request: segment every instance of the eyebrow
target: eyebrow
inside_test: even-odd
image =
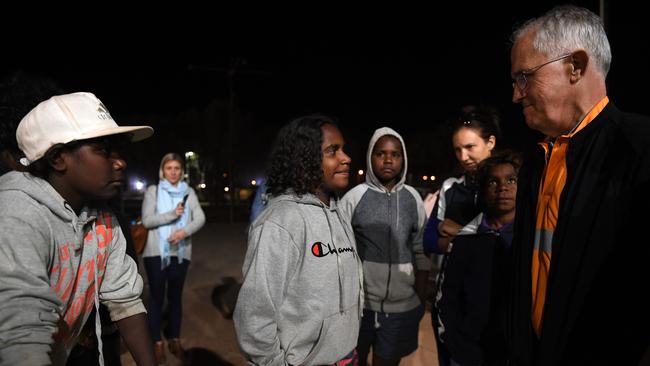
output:
[[[333,149],[337,150],[341,148],[343,146],[340,144],[332,144],[327,146],[324,148],[324,152],[326,150]]]
[[[474,146],[477,144],[475,143],[468,143],[466,144],[460,145],[460,146],[455,149],[466,147]]]
[[[401,148],[395,149],[381,148],[377,148],[372,150],[379,152],[391,152],[395,151],[400,152],[403,150]]]

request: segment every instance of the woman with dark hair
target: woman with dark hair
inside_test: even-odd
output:
[[[169,322],[170,326],[168,344],[169,351],[181,360],[184,352],[181,344],[180,337],[182,314],[182,292],[188,268],[191,260],[192,246],[191,236],[205,224],[205,216],[195,192],[184,180],[183,159],[178,153],[167,153],[161,160],[159,171],[159,184],[148,187],[142,206],[142,223],[149,230],[145,247],[142,254],[151,294],[148,306],[151,335],[155,344],[155,354],[158,364],[165,363],[166,359],[164,344],[161,334],[162,309],[166,287],[169,309]]]
[[[268,206],[250,226],[248,238],[248,248],[243,267],[244,279],[238,298],[234,318],[239,345],[251,363],[261,365],[315,365],[356,364],[356,346],[363,301],[362,296],[363,274],[351,226],[338,207],[338,192],[348,187],[350,159],[343,149],[345,144],[341,133],[332,119],[324,116],[312,115],[296,119],[281,129],[272,151],[267,177],[267,191],[270,195]]]
[[[459,177],[452,177],[445,180],[438,194],[438,200],[430,216],[424,235],[424,244],[425,252],[441,254],[445,253],[451,239],[480,212],[477,199],[478,195],[478,186],[476,176],[477,168],[480,162],[491,155],[499,136],[499,118],[492,109],[485,107],[466,106],[461,111],[461,116],[453,123],[451,131],[452,145],[456,157],[463,171]]]
[[[453,124],[451,130],[452,144],[455,155],[463,171],[462,175],[445,180],[437,195],[437,200],[428,220],[424,233],[423,242],[424,251],[428,254],[434,253],[446,255],[450,248],[450,243],[456,235],[474,233],[476,229],[472,224],[472,220],[481,212],[478,203],[478,195],[477,168],[480,162],[489,157],[496,146],[499,130],[499,119],[494,110],[488,107],[465,106],[461,111],[460,116]],[[435,286],[432,313],[432,319],[434,326],[434,333],[438,347],[438,358],[441,366],[449,366],[449,358],[444,344],[440,341],[439,330],[438,311],[435,304],[440,295],[440,285],[443,279],[446,260],[444,256]]]

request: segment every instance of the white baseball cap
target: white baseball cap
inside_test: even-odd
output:
[[[16,137],[19,148],[24,152],[25,158],[21,158],[21,163],[26,166],[43,157],[50,148],[57,144],[66,144],[73,141],[82,140],[111,135],[129,133],[133,142],[149,138],[153,133],[153,129],[149,126],[118,126],[102,102],[93,93],[78,92],[76,93],[55,96],[39,104],[22,119],[16,131]]]

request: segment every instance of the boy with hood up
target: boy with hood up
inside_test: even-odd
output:
[[[98,309],[100,301],[107,306],[112,320],[117,322],[124,340],[139,365],[154,365],[154,360],[144,307],[140,298],[143,283],[133,260],[125,254],[126,242],[116,218],[105,205],[106,201],[117,194],[124,181],[125,162],[119,152],[126,142],[139,140],[152,136],[153,128],[146,126],[118,126],[100,100],[90,93],[75,93],[55,96],[39,104],[22,119],[16,131],[18,145],[25,155],[21,162],[30,172],[9,172],[0,178],[0,304],[0,365],[64,365],[66,360],[93,308]],[[103,365],[100,320],[95,316],[100,365]]]
[[[391,128],[385,127],[376,130],[370,141],[367,156],[367,170],[366,181],[349,191],[342,200],[342,206],[347,216],[351,221],[364,271],[365,303],[358,344],[359,364],[365,366],[370,348],[373,347],[373,366],[398,365],[401,358],[413,352],[418,346],[418,335],[419,323],[424,311],[424,300],[430,262],[423,252],[422,237],[426,220],[422,199],[414,188],[405,184],[407,169],[407,156],[404,142],[401,136]]]

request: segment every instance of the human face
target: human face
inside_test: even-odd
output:
[[[470,172],[476,171],[478,164],[483,160],[491,155],[491,152],[495,145],[496,139],[494,136],[490,136],[487,141],[483,139],[475,129],[463,127],[456,131],[452,138],[452,142],[456,157],[465,171]]]
[[[321,165],[323,174],[322,183],[322,191],[327,192],[342,190],[348,186],[350,165],[351,159],[343,150],[345,143],[342,135],[338,128],[330,124],[326,124],[321,127],[322,135],[322,142],[321,146],[322,158],[322,163]]]
[[[389,135],[384,135],[375,144],[371,156],[371,163],[373,172],[384,186],[389,189],[392,189],[397,182],[403,167],[403,156],[401,143],[395,136]]]
[[[125,182],[124,171],[127,165],[120,152],[126,143],[126,139],[120,136],[114,137],[93,139],[76,143],[77,147],[62,150],[61,156],[65,164],[65,171],[63,180],[65,181],[64,196],[74,208],[78,208],[87,201],[107,201],[116,195]]]
[[[570,79],[571,67],[571,56],[560,58],[560,55],[547,55],[535,50],[533,46],[534,38],[536,32],[532,30],[525,34],[514,43],[511,52],[511,75],[514,82],[521,73],[541,65],[535,72],[527,76],[526,87],[522,90],[515,81],[514,85],[512,99],[514,103],[521,103],[526,123],[530,128],[541,132],[548,136],[556,137],[569,131],[578,119],[573,105],[575,88]]]
[[[163,177],[171,184],[175,186],[181,179],[183,174],[181,164],[179,161],[173,160],[168,160],[163,166]]]
[[[484,198],[487,209],[493,216],[502,216],[514,212],[517,189],[517,175],[513,166],[507,163],[505,164],[498,164],[490,169],[486,182]]]

